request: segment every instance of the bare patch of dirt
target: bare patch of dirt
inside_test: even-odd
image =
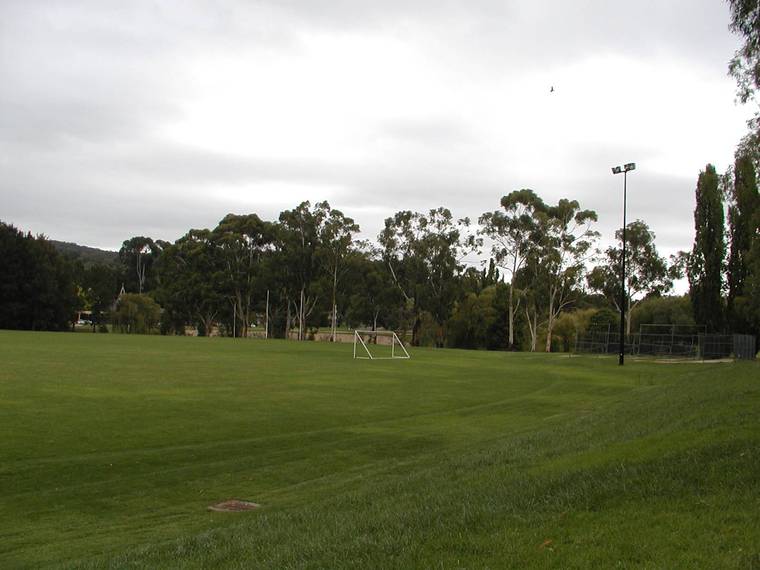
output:
[[[208,506],[208,510],[218,512],[239,512],[253,510],[260,507],[259,504],[247,501],[232,499]]]

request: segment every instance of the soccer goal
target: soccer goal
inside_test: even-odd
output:
[[[409,359],[410,355],[397,335],[394,331],[368,331],[354,330],[353,353],[353,359]]]

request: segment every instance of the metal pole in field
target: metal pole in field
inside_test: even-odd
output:
[[[233,338],[237,337],[236,336],[236,304],[234,304],[233,307]]]
[[[269,302],[270,292],[271,291],[267,290],[266,304],[265,321],[265,339],[268,339],[268,332],[269,312]]]
[[[635,170],[636,166],[635,163],[627,163],[622,168],[619,166],[611,168],[614,175],[624,173],[624,191],[623,210],[622,249],[621,272],[621,293],[620,316],[619,362],[619,365],[624,365],[625,343],[625,319],[627,302],[626,287],[626,223],[627,191],[627,172]]]
[[[627,203],[627,169],[624,172],[624,195],[622,245],[621,294],[621,308],[619,360],[619,365],[624,365],[625,347],[625,334],[626,298],[626,227],[627,219],[626,215]]]

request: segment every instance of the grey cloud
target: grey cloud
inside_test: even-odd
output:
[[[127,237],[141,233],[174,240],[191,227],[212,227],[226,212],[255,207],[265,217],[276,217],[280,204],[258,205],[255,195],[241,202],[214,193],[221,184],[234,188],[253,183],[294,182],[311,186],[302,199],[319,200],[326,186],[345,189],[334,195],[333,204],[356,218],[370,235],[376,235],[384,213],[404,208],[422,210],[445,204],[458,215],[478,216],[483,211],[497,208],[500,196],[518,187],[531,186],[548,200],[570,195],[600,212],[600,230],[608,236],[619,224],[619,194],[608,168],[630,156],[643,166],[655,150],[620,146],[574,148],[578,171],[599,173],[575,178],[564,187],[541,185],[541,176],[527,182],[509,174],[509,167],[481,154],[476,136],[459,117],[408,118],[384,123],[366,134],[372,157],[362,164],[338,157],[328,160],[226,156],[158,141],[154,129],[181,117],[185,95],[196,79],[185,63],[195,57],[227,57],[248,51],[264,54],[303,50],[302,37],[311,33],[360,35],[368,30],[412,43],[462,76],[462,81],[486,83],[523,70],[559,66],[593,55],[620,53],[634,56],[671,55],[722,73],[737,40],[726,33],[727,6],[716,0],[614,2],[599,0],[568,2],[422,0],[245,2],[36,2],[6,0],[0,4],[0,192],[3,218],[33,231],[46,231],[51,237],[116,248]],[[644,168],[637,173],[630,197],[631,216],[650,222],[664,248],[688,248],[693,181],[647,174]],[[668,196],[668,209],[662,207],[661,196]]]
[[[375,136],[379,139],[387,139],[391,141],[414,145],[433,146],[443,146],[447,148],[452,145],[456,145],[472,141],[474,135],[467,126],[466,122],[445,117],[429,118],[398,120],[387,122],[380,126]]]

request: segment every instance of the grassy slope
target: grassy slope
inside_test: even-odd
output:
[[[415,351],[412,361],[351,361],[349,345],[198,339],[0,332],[0,567],[55,563],[134,566],[341,567],[652,567],[745,567],[760,562],[760,368],[754,363],[709,365],[633,363],[621,371],[612,360],[454,351]],[[255,500],[265,507],[253,513],[225,514],[206,512],[209,503],[232,497]]]

